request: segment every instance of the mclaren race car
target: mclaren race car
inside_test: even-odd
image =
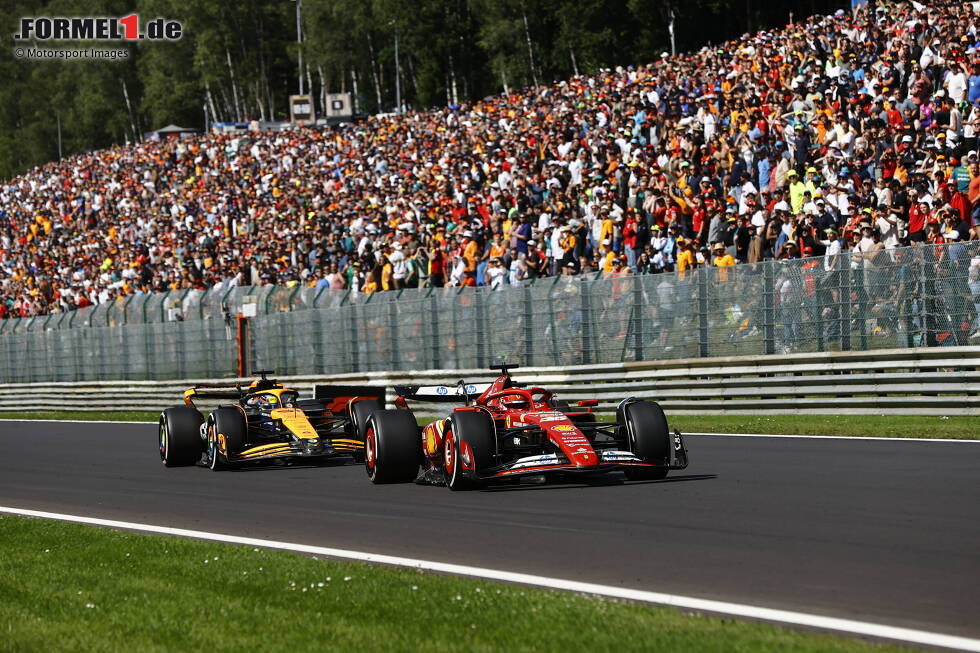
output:
[[[268,378],[270,371],[259,371],[260,378],[244,388],[239,384],[223,386],[197,386],[186,391],[183,397],[184,405],[163,410],[159,422],[159,453],[164,465],[169,467],[201,463],[216,471],[253,462],[274,459],[322,458],[347,456],[361,463],[364,453],[364,432],[368,415],[384,407],[384,388],[333,386],[315,386],[313,399],[300,399],[298,392]],[[231,403],[220,405],[205,417],[195,405],[197,399],[230,399]]]
[[[615,422],[598,421],[592,410],[598,401],[579,401],[575,408],[559,400],[552,391],[539,387],[524,387],[514,382],[509,373],[516,365],[498,365],[500,375],[493,383],[469,384],[461,381],[455,386],[396,387],[398,409],[375,411],[367,421],[365,432],[365,467],[373,483],[410,482],[445,485],[454,490],[528,476],[565,476],[623,471],[627,480],[663,479],[671,469],[684,469],[689,461],[680,431],[670,432],[664,412],[657,403],[628,398],[618,404]],[[453,409],[448,416],[419,428],[408,400],[454,401],[465,405]]]

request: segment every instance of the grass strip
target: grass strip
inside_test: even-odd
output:
[[[89,421],[134,421],[157,422],[160,416],[160,411],[0,411],[0,419],[37,420],[66,420]]]
[[[980,432],[976,427],[976,418],[971,416],[833,415],[668,415],[670,427],[679,429],[683,432],[734,433],[918,438],[980,439]],[[159,412],[143,411],[115,411],[97,412],[75,411],[21,411],[17,412],[0,412],[0,418],[19,419],[139,421],[156,422],[159,417]],[[426,424],[431,419],[419,417],[419,424]],[[599,419],[613,419],[607,415]]]
[[[980,436],[976,427],[977,417],[968,416],[846,415],[805,415],[801,414],[759,415],[673,415],[668,414],[670,428],[678,428],[683,432],[740,433],[876,437],[976,439]]]
[[[3,650],[140,651],[208,650],[213,651],[416,651],[708,651],[891,651],[900,649],[823,634],[790,630],[771,625],[687,614],[675,610],[594,597],[364,564],[312,558],[286,552],[136,533],[44,520],[0,515],[0,631]]]

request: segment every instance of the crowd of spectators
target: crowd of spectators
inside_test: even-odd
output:
[[[417,286],[521,284],[536,277],[594,271],[623,274],[680,271],[699,265],[727,266],[776,258],[831,256],[846,248],[864,252],[926,242],[937,243],[980,238],[980,175],[977,134],[980,124],[980,36],[972,3],[898,3],[818,17],[677,57],[662,55],[654,63],[614,69],[448,108],[377,118],[330,128],[299,128],[280,133],[208,134],[115,147],[46,164],[0,186],[0,315],[25,316],[69,310],[135,293],[226,285],[286,284],[372,292]]]

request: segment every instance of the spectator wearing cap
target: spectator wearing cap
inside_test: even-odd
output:
[[[607,238],[601,241],[600,247],[601,255],[601,260],[599,264],[600,269],[604,272],[609,273],[613,272],[613,263],[617,257],[613,250],[611,240]]]
[[[799,257],[799,251],[797,243],[792,240],[788,240],[781,246],[778,258],[781,259],[793,259]]]
[[[833,227],[824,230],[825,238],[819,242],[825,249],[824,258],[825,256],[825,263],[824,270],[830,272],[838,269],[838,264],[839,256],[844,246],[844,243],[837,229]]]
[[[711,263],[713,267],[725,268],[736,265],[735,259],[731,254],[727,252],[724,243],[717,242],[712,247],[713,258]],[[727,271],[719,271],[718,281],[727,281],[729,277]]]
[[[407,272],[407,267],[406,258],[403,252],[403,245],[399,242],[395,242],[391,247],[391,252],[386,256],[391,266],[391,280],[393,289],[400,289],[405,287],[405,280]]]
[[[528,253],[526,258],[527,274],[527,278],[534,279],[547,275],[548,266],[548,261],[545,255],[538,246],[537,242],[532,239],[527,242],[528,248]]]
[[[678,237],[676,240],[676,244],[679,249],[676,256],[676,269],[679,274],[680,279],[685,278],[685,272],[689,269],[693,269],[696,265],[696,261],[693,242],[689,239]]]
[[[790,170],[787,175],[789,181],[790,207],[793,213],[797,213],[801,211],[804,203],[805,198],[804,194],[807,189],[805,183],[800,181],[796,170]]]

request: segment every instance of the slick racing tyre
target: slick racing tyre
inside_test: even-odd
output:
[[[200,459],[203,447],[200,435],[200,425],[204,420],[199,411],[188,406],[179,406],[164,410],[161,414],[159,422],[159,447],[161,460],[165,466],[170,467],[193,465]]]
[[[376,399],[366,399],[354,402],[351,406],[351,415],[354,429],[353,436],[356,439],[365,442],[369,419],[374,412],[385,409],[383,401]],[[352,454],[356,463],[364,462],[365,458],[365,453],[361,451],[356,451]]]
[[[211,413],[207,427],[207,440],[209,467],[213,470],[217,471],[229,468],[229,455],[237,454],[243,449],[246,439],[247,426],[244,415],[237,407],[226,407],[219,408]]]
[[[421,444],[417,423],[412,412],[404,410],[377,410],[369,416],[365,426],[365,469],[370,480],[375,484],[412,482],[418,473]]]
[[[480,482],[468,475],[474,476],[481,471],[493,466],[497,447],[495,427],[492,418],[484,411],[461,411],[453,413],[447,425],[444,437],[444,457],[443,466],[446,485],[452,490],[474,489],[480,486]]]
[[[628,480],[655,480],[665,478],[669,471],[666,466],[670,464],[671,440],[666,417],[661,407],[655,402],[639,401],[625,406],[625,414],[632,452],[643,461],[665,466],[661,468],[626,468],[625,475]]]

